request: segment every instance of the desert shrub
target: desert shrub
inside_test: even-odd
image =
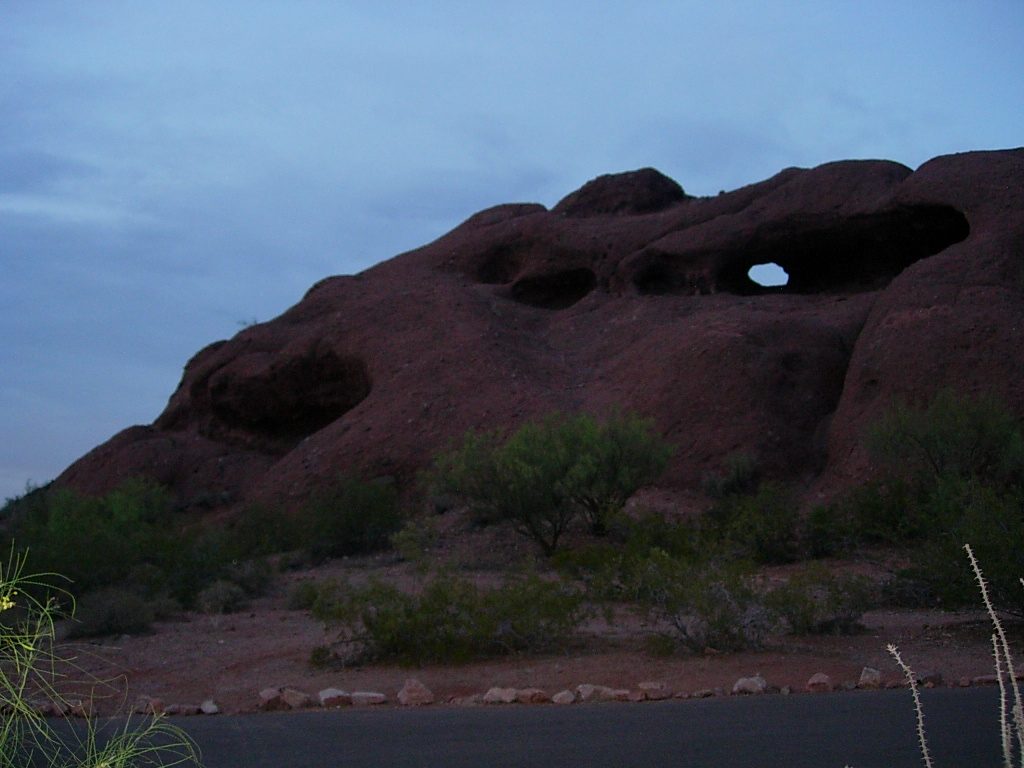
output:
[[[391,536],[391,546],[403,559],[421,566],[425,564],[428,549],[438,540],[438,531],[435,519],[421,517],[407,521],[403,527]]]
[[[173,514],[173,499],[163,488],[142,480],[131,480],[104,497],[82,497],[66,489],[51,489],[31,505],[16,512],[11,526],[19,545],[30,550],[33,566],[42,571],[58,571],[70,578],[77,593],[123,581],[131,570],[143,562],[163,567],[175,558],[178,542],[171,530],[170,520]]]
[[[860,619],[872,603],[872,587],[865,578],[849,575],[839,575],[831,572],[819,563],[813,563],[789,578],[786,584],[771,591],[765,598],[766,603],[787,625],[791,633],[801,635],[826,634],[852,634],[860,629]]]
[[[892,478],[886,481],[868,481],[851,489],[827,504],[817,505],[810,510],[803,525],[802,543],[805,551],[812,559],[840,555],[864,546],[910,547],[924,540],[931,522],[926,502],[919,491],[900,478]]]
[[[591,415],[583,414],[565,420],[561,425],[562,439],[570,445],[575,444],[577,452],[576,460],[563,480],[566,485],[573,503],[580,508],[594,535],[602,536],[608,532],[610,524],[621,511],[627,500],[641,487],[655,480],[664,470],[674,449],[655,435],[653,421],[615,411],[602,422]]]
[[[602,422],[587,414],[568,416],[558,413],[524,425],[503,442],[498,432],[467,433],[461,446],[436,458],[430,477],[435,493],[449,493],[468,499],[480,520],[510,521],[518,531],[532,538],[547,556],[555,552],[562,534],[577,517],[585,517],[593,534],[604,535],[630,495],[662,473],[672,449],[652,433],[651,423],[635,416],[614,413]]]
[[[290,610],[311,610],[316,602],[320,592],[318,585],[312,581],[304,580],[295,583],[289,591],[287,605]]]
[[[220,569],[220,579],[239,587],[245,597],[253,598],[265,595],[269,589],[272,579],[271,567],[265,558],[253,558],[245,560],[229,562]]]
[[[762,646],[766,638],[780,629],[778,618],[765,603],[763,587],[752,571],[740,564],[707,562],[697,564],[685,563],[655,549],[647,559],[643,571],[637,574],[641,609],[657,631],[671,637],[691,651],[701,652],[708,648],[724,651],[756,649]]]
[[[744,452],[736,452],[728,454],[723,462],[722,472],[709,474],[703,479],[702,486],[705,492],[716,499],[721,499],[731,495],[755,493],[760,482],[760,472],[757,459],[754,455]]]
[[[962,541],[971,541],[976,556],[987,574],[991,599],[999,609],[1024,617],[1024,591],[1020,590],[1019,574],[1024,572],[1024,491],[1002,492],[990,486],[976,485],[953,479],[937,483],[932,494],[932,529],[924,542],[918,545],[912,553],[912,575],[924,580],[943,604],[956,607],[970,604],[975,596],[974,573],[959,555]]]
[[[801,517],[791,491],[776,483],[766,483],[761,485],[755,494],[747,496],[730,496],[722,499],[710,508],[705,515],[707,535],[738,547],[740,554],[762,564],[779,564],[791,562],[799,558],[801,547]]]
[[[949,390],[942,390],[926,406],[918,408],[905,404],[895,404],[871,425],[867,433],[868,446],[873,459],[891,473],[911,480],[919,485],[954,477],[1003,488],[1024,486],[1024,433],[1019,422],[1000,401],[991,396],[966,397]]]
[[[468,580],[449,576],[431,578],[418,593],[408,593],[379,580],[373,580],[361,588],[330,581],[322,586],[313,607],[314,616],[340,629],[339,642],[350,649],[350,657],[356,659],[388,659],[404,664],[464,662],[477,657],[546,649],[559,646],[568,639],[582,615],[582,598],[576,590],[532,576],[512,580],[497,589],[481,589]]]
[[[360,480],[342,475],[335,484],[313,496],[297,523],[308,526],[308,546],[315,557],[338,557],[370,553],[386,549],[390,546],[390,537],[403,526],[397,491],[390,485]]]
[[[991,596],[998,608],[1024,615],[1024,596],[1017,587],[1017,578],[1024,570],[1024,427],[1006,408],[993,398],[965,398],[944,390],[924,407],[896,406],[877,420],[867,434],[873,460],[884,468],[896,492],[882,504],[862,507],[854,512],[863,532],[886,535],[911,546],[916,575],[927,583],[944,604],[954,606],[969,603],[974,593],[974,574],[956,555],[962,541],[971,541],[991,583]]]
[[[87,594],[78,601],[75,613],[75,622],[70,626],[69,637],[90,637],[119,634],[134,635],[148,633],[156,616],[156,610],[152,603],[129,588],[111,586],[101,588]]]
[[[247,606],[246,593],[239,585],[227,580],[217,580],[212,584],[200,591],[196,600],[198,608],[204,613],[211,615],[216,615],[232,613],[243,609]]]
[[[703,541],[698,525],[688,522],[670,522],[661,514],[649,511],[637,519],[623,518],[616,525],[615,541],[600,541],[570,550],[560,551],[552,558],[552,563],[563,576],[584,585],[588,599],[596,602],[607,601],[635,603],[644,601],[648,598],[646,574],[650,566],[651,559],[665,556],[691,564],[712,559],[718,555],[714,543]]]
[[[109,587],[124,587],[153,604],[170,599],[185,607],[193,607],[199,592],[220,578],[242,585],[248,595],[259,595],[269,581],[269,571],[261,560],[243,557],[232,532],[211,526],[187,525],[171,493],[150,481],[131,479],[106,496],[84,497],[65,489],[50,488],[44,493],[35,492],[14,504],[9,525],[21,551],[28,551],[33,568],[66,574],[70,580],[69,591],[78,597]]]
[[[24,555],[15,554],[5,563],[0,563],[0,723],[0,765],[4,768],[24,768],[39,765],[91,768],[95,766],[200,766],[200,757],[194,744],[184,732],[159,718],[128,721],[105,726],[101,738],[98,725],[89,720],[77,729],[46,718],[34,704],[38,699],[68,706],[59,689],[61,683],[73,682],[55,671],[55,616],[57,597],[62,591],[50,577],[26,574]],[[36,594],[49,595],[41,600],[34,598]]]
[[[227,540],[224,545],[235,559],[247,559],[307,548],[314,533],[308,520],[274,507],[263,505],[253,505],[246,508],[226,526]]]

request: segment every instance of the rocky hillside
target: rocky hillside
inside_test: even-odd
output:
[[[756,454],[771,477],[806,480],[816,494],[867,473],[862,428],[894,398],[922,398],[945,386],[968,393],[993,392],[1024,414],[1024,149],[938,157],[916,170],[886,161],[842,161],[810,169],[789,168],[760,183],[708,198],[693,197],[653,168],[594,179],[549,210],[538,204],[504,204],[476,214],[439,240],[353,276],[324,278],[285,314],[202,349],[187,363],[181,383],[154,424],[127,428],[71,465],[56,481],[87,493],[105,492],[130,475],[149,475],[199,506],[237,508],[251,501],[293,506],[342,471],[395,478],[406,487],[436,451],[471,427],[510,427],[554,409],[603,411],[617,405],[651,417],[678,450],[662,481],[667,487],[695,487],[732,452]],[[790,274],[785,287],[763,288],[748,278],[749,267],[774,261]]]

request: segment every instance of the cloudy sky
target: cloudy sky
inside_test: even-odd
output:
[[[1019,0],[810,0],[806,2],[722,0],[375,1],[1,0],[0,28],[0,500],[52,479],[70,462],[127,425],[151,422],[162,410],[191,354],[253,320],[268,320],[299,300],[311,283],[330,274],[352,273],[432,240],[481,208],[504,202],[533,201],[550,205],[595,175],[654,165],[693,194],[712,194],[766,178],[783,168],[850,158],[888,158],[915,167],[938,154],[1024,145],[1024,4]]]

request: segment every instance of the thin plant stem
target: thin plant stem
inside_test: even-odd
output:
[[[1009,719],[1008,705],[1009,701],[1006,680],[1006,673],[997,634],[991,636],[996,675],[1000,693],[1000,732],[1004,763],[1004,768],[1012,768],[1012,753],[1013,745]]]
[[[910,686],[914,702],[917,720],[917,731],[923,759],[926,768],[933,768],[933,764],[928,747],[924,725],[924,717],[918,689],[917,681],[912,670],[902,659],[896,645],[890,644],[887,648],[889,652],[903,671]]]
[[[965,544],[964,548],[967,553],[978,584],[981,592],[984,604],[989,615],[993,622],[1000,650],[1000,655],[1005,662],[1007,675],[1014,697],[1014,704],[1012,710],[1012,720],[1022,768],[1024,768],[1024,705],[1017,679],[1010,646],[1003,627],[989,595],[988,586],[980,567],[969,544]]]

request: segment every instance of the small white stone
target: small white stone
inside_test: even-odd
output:
[[[767,683],[765,679],[759,675],[751,677],[744,677],[737,680],[732,689],[732,694],[763,694],[767,689]]]
[[[321,706],[325,708],[332,708],[344,706],[348,706],[352,704],[352,698],[351,694],[342,690],[331,687],[320,691],[318,695]]]
[[[827,674],[821,673],[815,673],[808,681],[806,685],[806,689],[811,692],[827,692],[833,690],[833,686],[830,678]]]
[[[482,701],[487,704],[510,704],[517,702],[517,692],[515,688],[511,688],[491,687],[485,694]]]
[[[399,702],[404,706],[428,705],[434,703],[434,695],[423,683],[415,679],[411,678],[406,680],[403,687],[397,697]]]
[[[206,699],[200,706],[200,712],[205,715],[215,715],[220,713],[219,707],[213,699]]]

